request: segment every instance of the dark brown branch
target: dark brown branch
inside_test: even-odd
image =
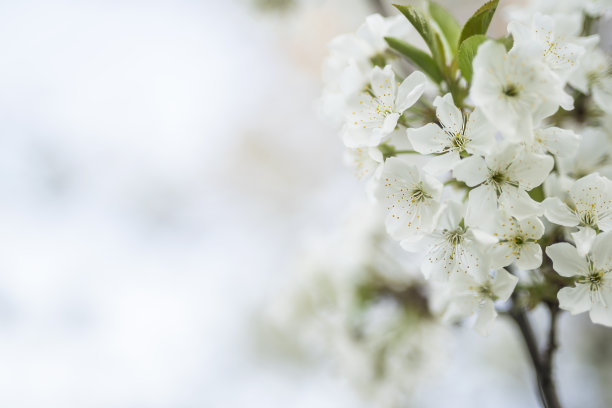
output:
[[[556,391],[553,374],[553,360],[554,354],[558,346],[557,341],[557,325],[559,309],[558,304],[550,302],[552,303],[547,303],[550,313],[550,324],[547,343],[542,359],[542,367],[543,371],[542,376],[542,385],[546,391],[546,389],[550,389],[549,393],[554,399],[554,403],[552,407],[560,407]]]
[[[556,389],[552,375],[552,360],[557,346],[556,337],[558,306],[551,303],[549,306],[550,310],[551,322],[549,331],[547,347],[544,353],[540,354],[535,335],[532,328],[524,308],[517,304],[517,297],[515,292],[512,297],[514,305],[510,312],[510,315],[516,323],[520,330],[526,346],[536,374],[539,396],[542,403],[545,408],[561,408]]]

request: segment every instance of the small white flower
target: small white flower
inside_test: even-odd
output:
[[[527,26],[517,21],[510,22],[508,26],[508,30],[512,35],[514,42],[513,48],[511,52],[517,51],[522,54],[533,54],[544,62],[547,67],[564,81],[566,81],[568,77],[577,67],[579,58],[584,54],[585,48],[575,41],[564,25],[559,23],[563,20],[556,20],[549,16],[540,13],[536,13],[533,18],[531,25]]]
[[[378,14],[374,14],[367,17],[364,23],[355,33],[343,34],[333,39],[329,44],[330,54],[325,60],[323,66],[323,79],[325,84],[320,107],[323,114],[332,121],[340,125],[347,108],[348,101],[360,92],[367,85],[370,71],[374,65],[387,61],[393,65],[396,61],[387,52],[388,46],[383,37],[389,36],[408,40],[417,37],[415,31],[402,16],[397,16],[385,18]]]
[[[447,281],[452,274],[457,272],[475,274],[481,272],[482,252],[479,243],[472,229],[464,224],[464,209],[462,205],[454,201],[449,201],[441,213],[436,230],[426,236],[419,242],[420,246],[425,248],[426,253],[421,269],[426,279],[430,278],[437,281]],[[402,243],[405,249],[412,249]]]
[[[542,119],[556,113],[560,104],[564,109],[569,110],[573,108],[573,98],[563,90],[563,84],[542,62],[518,53],[507,53],[503,45],[494,41],[490,41],[481,45],[473,62],[473,83],[470,91],[470,95],[477,107],[481,108],[485,115],[503,134],[518,141],[526,134],[530,132],[532,123],[539,123]]]
[[[569,78],[569,83],[575,88],[585,94],[591,93],[596,104],[604,111],[608,113],[612,113],[612,62],[609,56],[602,50],[595,47],[593,43],[589,50],[580,60],[580,64],[578,68]]]
[[[511,274],[504,269],[497,269],[493,278],[488,274],[484,276],[474,276],[466,274],[454,274],[450,281],[451,297],[451,308],[447,314],[463,316],[466,317],[475,313],[479,313],[473,328],[482,335],[487,335],[490,331],[497,315],[494,303],[496,301],[507,301],[514,290],[518,281],[517,277]]]
[[[577,180],[570,189],[569,197],[570,199],[569,206],[556,197],[550,197],[545,199],[543,203],[546,218],[551,222],[560,225],[569,227],[580,226],[606,231],[612,230],[612,182],[606,178],[594,173]]]
[[[364,23],[358,29],[356,33],[344,34],[335,38],[330,42],[329,47],[333,54],[344,57],[346,60],[353,59],[360,64],[369,63],[378,55],[383,53],[389,48],[383,37],[391,36],[398,38],[404,38],[408,37],[412,30],[410,25],[408,24],[403,16],[396,16],[385,18],[378,14],[367,16]]]
[[[417,71],[408,76],[401,84],[397,83],[393,69],[389,65],[382,69],[376,67],[372,70],[370,81],[370,89],[361,93],[350,105],[343,137],[345,144],[349,147],[375,146],[379,144],[393,132],[402,113],[416,102],[421,96],[424,90],[426,79],[424,74]]]
[[[572,156],[566,157],[559,157],[557,161],[558,169],[561,174],[569,175],[576,179],[597,172],[607,177],[612,177],[612,144],[609,137],[602,128],[589,127],[581,130],[581,141],[578,149]]]
[[[574,287],[564,287],[558,293],[560,308],[567,310],[573,315],[589,311],[592,322],[612,327],[612,232],[607,232],[598,235],[595,239],[592,248],[586,256],[580,254],[577,248],[565,242],[554,244],[546,248],[546,252],[553,262],[553,269],[563,277],[577,277]]]
[[[532,270],[538,268],[542,262],[542,250],[539,244],[537,243],[544,233],[545,228],[542,222],[536,217],[528,217],[520,221],[512,217],[503,215],[496,225],[494,235],[500,240],[491,249],[490,254],[491,266],[495,268],[509,265],[516,261],[516,266],[522,270]]]
[[[439,208],[439,202],[442,190],[442,184],[436,179],[422,172],[415,166],[411,165],[400,159],[392,157],[386,160],[377,193],[377,197],[385,205],[387,213],[386,220],[387,231],[396,239],[404,239],[415,235],[431,232],[434,226],[436,214]]]
[[[534,215],[541,215],[540,205],[529,197],[528,191],[540,185],[547,177],[554,165],[554,161],[551,156],[522,151],[515,145],[507,145],[506,147],[483,158],[479,156],[472,156],[462,160],[454,169],[453,174],[459,180],[464,182],[470,187],[476,187],[470,191],[466,220],[471,226],[482,221],[484,217],[496,214],[497,204],[511,215],[519,219]]]
[[[450,170],[460,161],[460,155],[465,152],[472,154],[487,154],[491,149],[495,141],[495,130],[484,116],[480,109],[476,108],[469,116],[464,114],[455,106],[451,94],[447,94],[443,97],[437,97],[433,103],[436,108],[436,114],[441,126],[431,123],[417,129],[407,129],[408,138],[416,151],[422,154],[438,153],[440,156],[435,157],[426,165],[425,170],[440,173]]]

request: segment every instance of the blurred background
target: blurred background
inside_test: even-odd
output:
[[[260,312],[292,280],[295,260],[308,243],[333,231],[353,208],[367,201],[362,187],[342,164],[342,147],[334,129],[316,113],[321,89],[321,66],[330,38],[356,29],[367,15],[380,10],[381,3],[367,0],[117,1],[58,1],[26,0],[0,2],[0,312],[0,406],[5,407],[330,407],[371,407],[323,362],[299,364],[276,356],[273,335],[261,322]],[[495,335],[485,340],[468,330],[458,331],[447,353],[452,357],[414,393],[414,407],[537,406],[529,368],[510,324],[502,322]],[[562,398],[572,406],[602,406],[602,395],[581,395],[580,390],[602,379],[584,366],[584,358],[602,355],[567,335],[558,358]],[[465,20],[482,2],[446,0],[458,17]],[[564,317],[561,328],[570,334],[586,321]]]

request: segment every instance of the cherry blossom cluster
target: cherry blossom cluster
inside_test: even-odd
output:
[[[397,5],[400,14],[394,17],[370,16],[356,32],[333,39],[324,69],[325,87],[322,100],[323,112],[337,123],[346,149],[346,161],[365,186],[369,196],[385,210],[385,231],[407,251],[420,255],[420,269],[433,289],[445,294],[444,318],[454,319],[476,315],[474,329],[486,335],[504,302],[519,296],[536,296],[529,286],[542,281],[552,289],[529,302],[552,301],[573,314],[589,311],[592,322],[612,326],[612,180],[612,81],[612,59],[601,47],[595,27],[611,6],[610,1],[582,0],[540,1],[527,8],[508,10],[507,35],[497,38],[486,35],[499,1],[493,0],[484,5],[462,26],[443,7],[430,2],[425,9]]]

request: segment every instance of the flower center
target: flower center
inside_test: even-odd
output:
[[[577,283],[589,285],[591,291],[597,291],[602,284],[603,279],[605,271],[601,270],[593,270],[589,275],[578,278]]]
[[[494,186],[498,194],[501,193],[503,185],[509,182],[508,178],[507,177],[503,172],[499,171],[491,171],[488,180],[490,184]]]
[[[444,236],[446,240],[450,245],[451,249],[450,259],[454,259],[455,254],[457,246],[462,244],[466,230],[460,227],[456,229],[451,231],[445,230],[444,232]]]
[[[488,298],[494,301],[498,298],[497,297],[493,292],[491,287],[489,283],[487,282],[479,288],[478,292],[482,298]]]
[[[513,84],[508,84],[502,88],[502,91],[505,96],[513,98],[519,95],[519,90],[517,86]]]
[[[586,226],[595,226],[597,223],[597,214],[593,211],[586,210],[588,211],[584,211],[579,214],[579,218],[581,223]]]
[[[469,141],[469,139],[462,134],[460,133],[456,133],[451,137],[450,142],[452,150],[456,150],[460,152],[464,151],[466,146]]]
[[[422,202],[426,200],[426,199],[430,199],[431,197],[424,189],[422,183],[419,183],[412,191],[410,195],[412,202]]]

